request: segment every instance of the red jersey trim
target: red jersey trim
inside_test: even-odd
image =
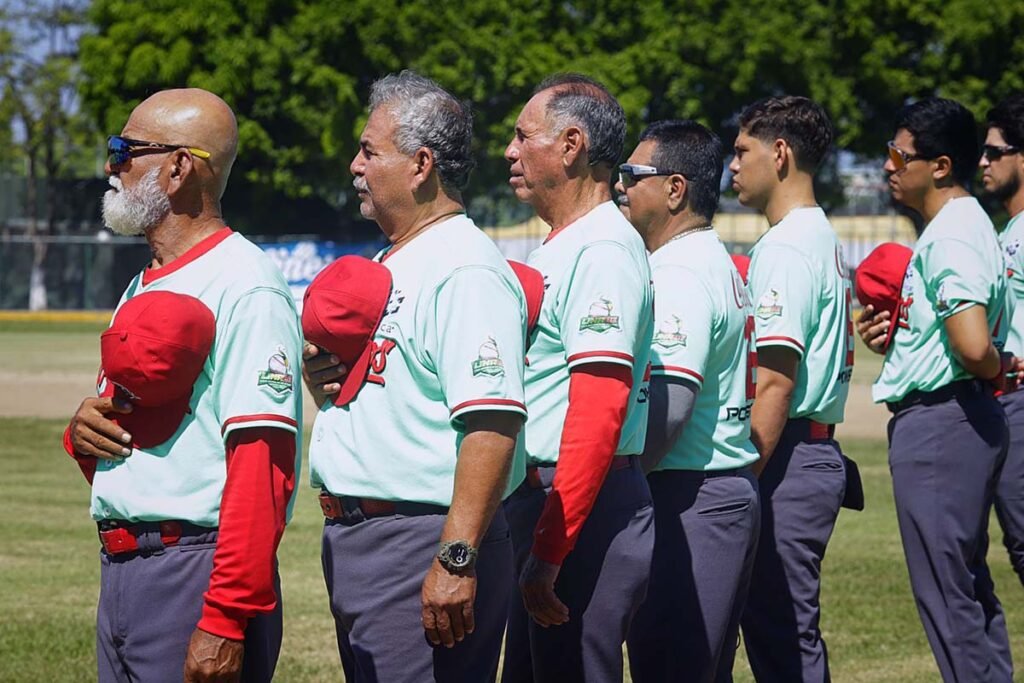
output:
[[[680,373],[691,376],[698,380],[702,384],[705,378],[699,373],[681,366],[658,365],[651,367],[652,373],[660,371]]]
[[[142,285],[146,286],[159,279],[173,273],[204,255],[210,251],[234,233],[230,228],[225,227],[205,238],[167,265],[158,269],[146,268],[142,275]]]
[[[450,410],[450,415],[454,415],[471,407],[484,406],[492,406],[511,407],[526,412],[526,407],[524,403],[510,399],[478,399],[463,402]]]
[[[776,345],[780,344],[787,345],[791,345],[797,348],[802,354],[806,348],[800,342],[792,338],[785,336],[766,336],[766,337],[757,337],[757,346],[766,345]],[[766,342],[774,342],[772,343],[764,343]]]
[[[225,421],[222,427],[221,434],[225,434],[229,426],[253,422],[279,422],[296,430],[298,426],[296,420],[281,415],[273,414],[256,414],[254,415],[249,415],[232,417]]]
[[[591,351],[574,354],[568,357],[567,362],[569,364],[575,363],[590,358],[594,358],[615,359],[628,362],[631,366],[635,358],[630,354],[613,351]]]

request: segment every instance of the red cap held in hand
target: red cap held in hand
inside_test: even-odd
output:
[[[344,406],[354,399],[366,380],[373,353],[373,338],[387,307],[392,287],[391,272],[386,266],[363,257],[348,255],[337,259],[319,273],[305,291],[302,316],[302,329],[306,340],[337,356],[347,369],[340,391],[334,399],[335,405]]]
[[[900,316],[904,303],[902,299],[902,285],[913,254],[912,249],[897,243],[883,243],[874,249],[861,263],[856,269],[855,288],[857,299],[863,306],[872,305],[876,313],[890,311],[890,323],[883,349],[888,347],[899,324]]]
[[[187,413],[194,385],[210,352],[216,331],[215,317],[206,305],[192,296],[164,291],[141,293],[127,301],[118,310],[110,328],[101,335],[101,394],[127,399],[134,405],[130,414],[113,414],[109,417],[131,434],[135,445],[146,449],[165,442],[175,433]],[[102,392],[104,379],[113,386]]]

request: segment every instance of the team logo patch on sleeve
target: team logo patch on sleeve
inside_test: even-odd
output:
[[[687,344],[687,335],[681,331],[681,319],[675,315],[671,315],[659,325],[658,331],[653,336],[653,343],[664,348],[669,349],[677,347],[685,347]]]
[[[619,316],[611,314],[613,309],[613,305],[611,301],[602,297],[590,305],[589,314],[580,319],[579,332],[590,331],[599,333],[603,333],[611,329],[620,329]]]
[[[492,337],[488,337],[486,341],[481,345],[478,354],[478,359],[472,362],[472,373],[474,377],[479,376],[499,377],[505,374],[504,366],[498,348],[496,340]]]
[[[285,350],[282,346],[278,346],[276,351],[268,360],[267,370],[258,371],[258,386],[265,386],[279,393],[291,392],[293,385],[293,377]]]
[[[763,295],[759,301],[754,314],[763,321],[774,317],[781,317],[783,311],[783,307],[779,302],[779,295],[776,290],[771,289]]]
[[[946,298],[945,289],[945,283],[941,282],[936,290],[935,299],[935,310],[941,313],[948,311],[950,307]]]

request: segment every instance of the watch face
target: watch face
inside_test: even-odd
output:
[[[452,563],[457,566],[463,566],[469,563],[470,557],[469,547],[461,543],[457,543],[450,546],[449,551],[449,558]]]

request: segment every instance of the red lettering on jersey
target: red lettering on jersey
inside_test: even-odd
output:
[[[373,383],[384,387],[385,381],[383,375],[387,365],[387,356],[396,345],[395,341],[389,340],[385,340],[379,344],[375,341],[372,342],[369,371],[366,380],[369,383]]]

